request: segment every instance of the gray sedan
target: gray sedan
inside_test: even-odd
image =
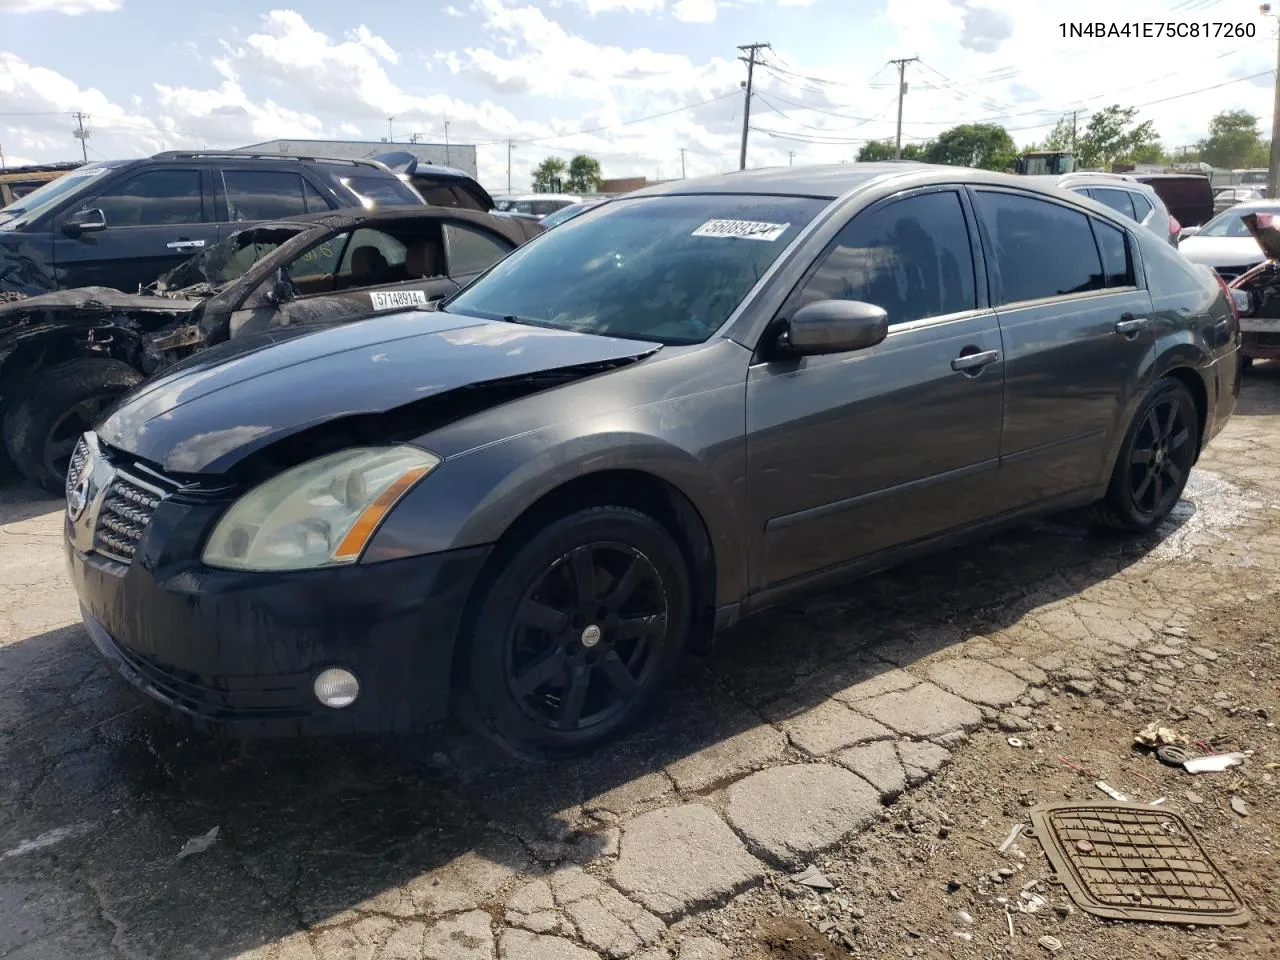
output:
[[[437,310],[390,314],[319,332],[281,331],[271,347],[250,340],[200,354],[140,388],[81,441],[67,479],[69,568],[92,640],[126,680],[201,728],[242,734],[417,728],[454,708],[484,733],[526,754],[595,746],[634,720],[684,650],[704,648],[718,630],[798,592],[886,566],[1037,514],[1088,505],[1102,524],[1136,534],[1151,532],[1177,503],[1194,462],[1235,408],[1240,368],[1236,303],[1212,271],[1190,263],[1149,231],[1098,202],[1002,175],[912,164],[855,164],[684,180],[611,201],[532,240]]]

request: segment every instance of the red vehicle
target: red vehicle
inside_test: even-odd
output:
[[[1246,214],[1241,218],[1266,255],[1266,260],[1239,276],[1230,283],[1240,315],[1240,326],[1242,337],[1242,363],[1247,369],[1255,359],[1273,360],[1280,359],[1280,226],[1274,214],[1260,212]]]

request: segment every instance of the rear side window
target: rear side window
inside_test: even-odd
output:
[[[1142,222],[1152,210],[1153,206],[1147,198],[1141,194],[1135,193],[1130,194],[1134,208],[1134,215],[1136,220]]]
[[[1107,288],[1135,286],[1131,255],[1126,233],[1120,229],[1096,219],[1091,218],[1090,222],[1096,238],[1103,265]]]
[[[821,300],[838,299],[868,302],[886,309],[890,325],[970,310],[976,307],[974,268],[969,233],[958,194],[948,191],[911,196],[859,214],[845,227],[810,277],[803,283],[796,307]]]
[[[445,223],[444,228],[448,252],[449,273],[452,277],[480,273],[505,256],[512,248],[486,232],[454,223]]]
[[[304,195],[307,212],[310,213],[325,212],[331,209],[331,205],[315,186],[304,178],[303,183]]]
[[[86,205],[102,209],[109,227],[128,226],[146,226],[199,223],[204,219],[200,174],[199,170],[152,170],[140,174],[105,192]]]
[[[230,221],[254,221],[278,219],[306,213],[302,177],[296,173],[280,171],[224,170],[223,175]]]
[[[479,210],[483,210],[482,205],[470,193],[460,186],[449,183],[426,183],[419,181],[414,184],[427,204],[434,206]]]
[[[1099,202],[1122,214],[1131,219],[1135,219],[1135,212],[1130,192],[1124,190],[1094,187],[1091,191],[1093,197]]]
[[[1016,194],[977,191],[977,205],[990,237],[995,269],[999,279],[1000,301],[1005,304],[1084,292],[1105,287],[1102,266],[1087,215],[1055,203]]]
[[[377,206],[420,205],[422,201],[416,193],[395,177],[389,175],[384,177],[370,176],[355,176],[342,178],[342,182],[353,192],[358,200],[366,207]]]

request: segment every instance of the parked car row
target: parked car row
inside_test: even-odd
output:
[[[595,746],[633,722],[687,648],[702,649],[736,620],[796,594],[1047,512],[1086,505],[1105,526],[1148,533],[1169,516],[1201,451],[1233,412],[1239,388],[1240,292],[1175,251],[1158,204],[1134,181],[1079,180],[1070,191],[1026,177],[890,162],[766,170],[664,184],[596,205],[522,243],[475,212],[455,222],[500,236],[511,252],[443,301],[383,267],[415,272],[417,240],[398,234],[395,247],[355,240],[362,229],[388,232],[398,213],[272,221],[180,268],[150,294],[175,305],[147,349],[225,330],[228,340],[160,369],[74,440],[65,479],[67,559],[89,634],[109,664],[138,691],[204,730],[240,735],[415,729],[455,710],[478,730],[518,752],[546,754]],[[366,296],[419,294],[429,302],[338,326],[290,322],[293,313],[342,312],[359,273]],[[473,274],[454,265],[447,212],[434,209],[450,284]],[[122,321],[105,341],[81,335],[85,350],[126,340]]]
[[[173,153],[139,161],[87,164],[0,211],[0,282],[10,293],[0,304],[0,432],[4,457],[31,481],[59,491],[77,438],[115,398],[158,370],[206,347],[264,331],[335,323],[380,312],[423,306],[447,297],[543,228],[535,223],[475,210],[492,201],[474,179],[443,167],[409,168],[404,175],[437,203],[430,207],[384,163]]]

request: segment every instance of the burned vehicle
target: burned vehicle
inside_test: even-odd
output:
[[[1265,259],[1230,282],[1241,316],[1242,364],[1245,368],[1251,367],[1255,359],[1280,360],[1280,223],[1273,212],[1255,211],[1243,214],[1241,220],[1260,247]]]
[[[389,310],[422,307],[448,297],[543,228],[536,224],[467,210],[404,206],[373,213],[360,210],[311,215],[255,225],[238,232],[173,269],[136,294],[98,286],[60,291],[0,305],[0,434],[7,457],[26,479],[59,491],[76,439],[118,395],[132,388],[146,376],[207,346],[280,328],[341,322]]]

